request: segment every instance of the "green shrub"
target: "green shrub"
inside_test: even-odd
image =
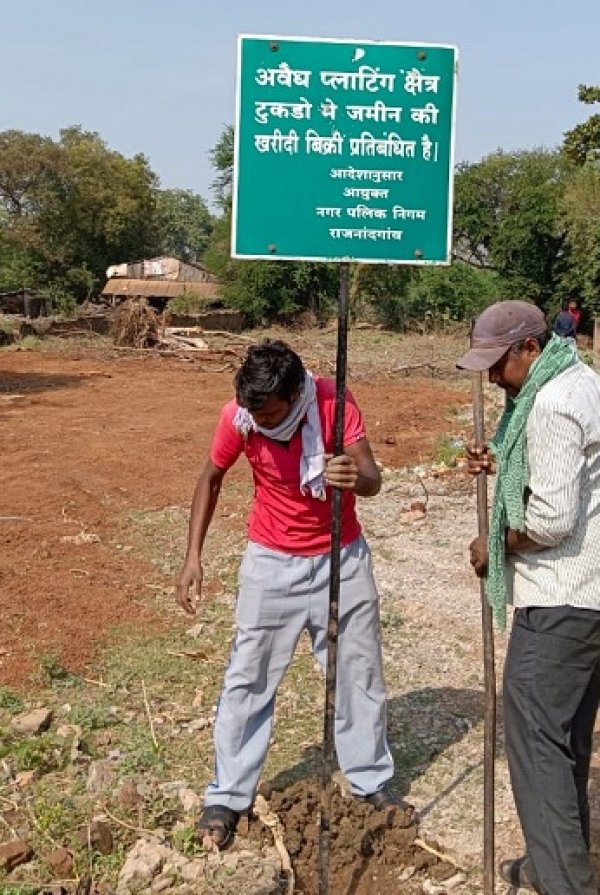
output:
[[[202,312],[206,310],[206,300],[201,296],[190,293],[183,293],[169,300],[166,308],[176,314],[193,314]]]
[[[23,710],[23,702],[21,698],[15,694],[7,687],[1,685],[0,690],[0,708],[5,710],[12,714],[17,714]]]
[[[15,330],[15,325],[13,321],[4,316],[0,314],[0,331],[5,333],[12,334]]]
[[[40,658],[39,667],[40,677],[46,682],[51,683],[73,683],[76,679],[60,662],[55,656],[49,655],[45,655]]]
[[[435,463],[449,467],[454,467],[458,459],[465,455],[465,446],[462,439],[446,436],[442,436],[436,441],[434,457]]]
[[[67,760],[62,750],[64,743],[57,740],[50,732],[30,739],[19,739],[9,734],[3,738],[0,747],[0,757],[8,760],[13,772],[34,771],[44,774],[63,768]]]
[[[26,335],[15,343],[11,348],[16,348],[22,351],[38,351],[42,348],[43,340],[35,335]]]
[[[77,308],[77,303],[74,297],[64,289],[58,286],[50,286],[47,290],[47,294],[50,299],[50,313],[56,316],[69,318],[75,316]]]

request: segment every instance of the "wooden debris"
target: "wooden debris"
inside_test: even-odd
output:
[[[290,857],[285,845],[283,837],[283,826],[278,816],[271,810],[264,796],[257,794],[253,807],[254,812],[264,825],[270,829],[273,835],[274,843],[280,858],[282,870],[286,875],[287,881],[287,895],[292,895],[294,888],[294,872],[292,866]]]
[[[177,348],[182,347],[197,351],[207,351],[209,348],[208,342],[197,333],[199,332],[189,328],[180,328],[166,327],[163,332],[163,336],[161,342],[161,347],[166,346]]]
[[[141,682],[142,686],[142,691],[145,710],[155,751],[159,752],[159,744],[156,736],[152,717],[145,684],[143,678]]]
[[[420,838],[416,838],[413,843],[423,850],[435,856],[442,861],[451,865],[464,874],[465,870],[455,859],[448,855],[431,846],[426,842]]]
[[[160,342],[158,317],[145,299],[140,297],[131,299],[123,303],[116,313],[112,331],[115,346],[124,347],[145,348],[154,347]]]

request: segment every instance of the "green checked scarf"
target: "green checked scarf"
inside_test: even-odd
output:
[[[506,626],[506,610],[507,590],[505,574],[506,564],[505,543],[506,529],[510,528],[521,532],[525,532],[525,491],[529,481],[526,432],[527,421],[537,395],[543,386],[577,361],[577,355],[571,344],[553,333],[545,348],[530,368],[521,390],[515,399],[507,397],[506,406],[491,444],[498,463],[495,495],[490,522],[488,542],[488,568],[486,586],[486,595],[500,629],[504,630]]]

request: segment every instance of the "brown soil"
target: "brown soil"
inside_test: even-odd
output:
[[[335,790],[331,802],[331,832],[329,860],[329,890],[332,895],[396,895],[400,889],[404,893],[422,892],[423,879],[445,880],[456,873],[455,868],[420,848],[417,843],[418,829],[411,821],[409,813],[402,811],[382,811]],[[274,792],[268,806],[279,818],[284,828],[283,839],[291,860],[295,879],[295,892],[314,893],[319,890],[319,823],[321,786],[317,780],[307,779],[293,784],[281,792]],[[268,844],[272,841],[271,835],[258,819],[250,821],[249,837]]]
[[[0,684],[23,685],[39,666],[41,657],[51,657],[72,672],[84,670],[109,630],[127,625],[157,630],[166,622],[140,594],[158,574],[148,561],[122,548],[130,512],[188,505],[195,479],[206,453],[219,408],[232,392],[233,364],[198,362],[141,352],[137,354],[72,349],[58,353],[4,352],[0,356],[0,449],[4,479],[0,495]],[[399,378],[386,371],[348,379],[350,385],[363,409],[375,454],[388,467],[424,460],[447,428],[446,409],[469,400],[462,388],[431,378]],[[248,474],[242,462],[231,474],[233,478]],[[318,369],[318,362],[311,367],[330,376],[331,362]]]

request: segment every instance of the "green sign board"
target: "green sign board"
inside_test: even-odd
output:
[[[239,258],[429,264],[450,263],[453,155],[457,48],[450,46],[287,37],[241,35],[238,40],[238,75],[233,205],[232,256]]]

